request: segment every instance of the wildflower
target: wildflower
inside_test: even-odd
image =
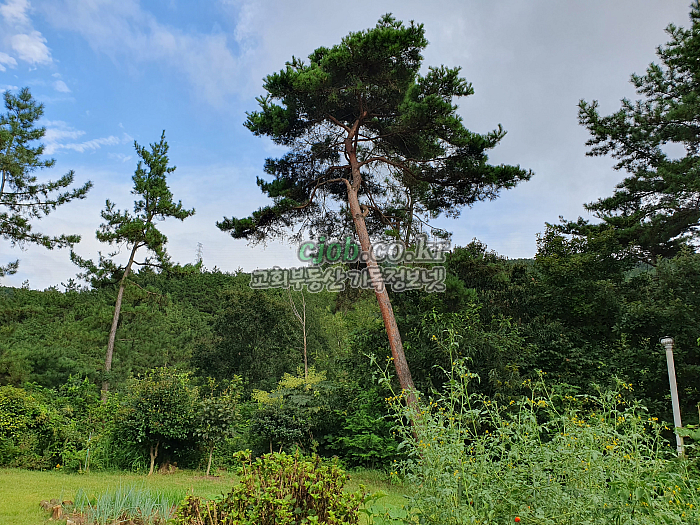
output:
[[[514,520],[517,523],[521,521],[520,517],[516,516]]]

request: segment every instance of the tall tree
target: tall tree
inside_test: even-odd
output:
[[[609,154],[619,161],[614,168],[626,170],[630,175],[617,185],[613,195],[585,206],[603,221],[603,225],[592,225],[583,220],[565,225],[562,231],[585,234],[610,227],[616,231],[622,246],[632,248],[639,258],[653,265],[662,257],[672,257],[685,245],[697,240],[700,230],[700,93],[698,86],[700,75],[700,3],[694,1],[690,11],[691,29],[683,29],[670,24],[666,31],[672,39],[664,46],[659,46],[657,53],[660,63],[651,63],[644,75],[632,75],[631,81],[642,99],[633,102],[623,98],[621,110],[605,118],[599,115],[597,100],[590,103],[582,100],[579,105],[579,120],[593,135],[587,143],[591,148],[587,155],[596,156]],[[677,150],[668,148],[669,144],[681,145],[685,150],[683,156],[673,157]]]
[[[369,257],[367,263],[384,322],[401,387],[412,391],[413,384],[389,298],[372,251],[371,235],[384,233],[410,242],[420,223],[441,215],[458,216],[460,208],[481,200],[496,198],[501,189],[514,187],[520,181],[529,179],[532,173],[515,166],[489,166],[486,153],[506,135],[502,127],[483,135],[466,130],[453,99],[474,93],[471,85],[459,76],[460,68],[434,67],[424,76],[418,74],[427,42],[422,25],[411,22],[408,26],[386,14],[373,29],[352,33],[332,48],[321,47],[312,53],[307,64],[293,56],[284,69],[265,78],[266,95],[257,99],[261,110],[249,113],[245,125],[256,135],[269,136],[277,144],[291,148],[281,159],[267,159],[264,171],[275,179],[270,183],[258,178],[258,185],[274,202],[243,219],[225,218],[216,225],[236,238],[262,241],[272,236],[284,236],[296,227],[298,236],[304,231],[334,235],[351,221],[362,249]]]
[[[93,184],[89,181],[82,186],[61,192],[73,184],[75,174],[72,170],[58,180],[39,183],[33,171],[54,167],[56,159],[42,159],[44,144],[33,145],[44,137],[47,128],[35,126],[44,113],[44,105],[34,100],[28,88],[23,88],[17,96],[6,90],[3,95],[6,112],[0,116],[0,237],[21,248],[27,243],[39,244],[49,249],[70,246],[80,241],[79,235],[66,235],[50,236],[32,231],[31,219],[41,219],[59,206],[72,200],[84,198]],[[0,267],[0,277],[17,272],[18,260]]]
[[[230,379],[237,375],[242,376],[248,388],[267,389],[272,387],[284,373],[295,370],[299,362],[296,350],[300,346],[301,338],[287,298],[276,291],[252,290],[245,285],[222,293],[219,298],[222,308],[213,323],[214,343],[210,345],[201,345],[194,353],[192,362],[200,376]]]
[[[85,277],[91,276],[93,280],[108,276],[116,276],[119,280],[119,287],[106,352],[104,369],[105,375],[102,386],[103,400],[107,395],[115,341],[125,287],[133,265],[155,267],[164,269],[170,266],[169,257],[165,248],[167,237],[157,229],[156,222],[171,217],[182,220],[194,214],[194,210],[185,210],[180,201],[175,203],[165,178],[177,168],[168,166],[168,147],[164,130],[159,143],[150,144],[150,151],[136,142],[133,144],[140,159],[132,179],[134,183],[133,194],[139,197],[134,203],[134,211],[133,215],[127,210],[118,210],[113,203],[107,200],[105,209],[100,214],[105,221],[96,232],[97,239],[108,244],[127,245],[130,251],[128,261],[124,267],[114,262],[114,258],[119,252],[110,253],[107,258],[100,255],[97,265],[91,260],[83,259],[74,252],[70,253],[72,261],[86,270]],[[148,256],[141,262],[136,261],[136,253],[140,248],[144,248],[153,255]]]

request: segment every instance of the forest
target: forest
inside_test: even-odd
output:
[[[412,494],[405,509],[368,517],[373,522],[456,523],[572,523],[698,523],[700,495],[700,256],[697,252],[700,197],[697,77],[700,73],[700,5],[691,6],[691,28],[668,27],[670,42],[658,49],[658,63],[631,78],[639,96],[608,117],[600,114],[597,101],[579,103],[579,123],[589,131],[589,155],[613,157],[625,178],[606,196],[585,205],[597,221],[561,219],[559,224],[544,224],[533,259],[509,259],[477,240],[448,249],[443,262],[411,262],[420,249],[421,234],[449,242],[450,233],[429,224],[528,181],[533,174],[521,166],[491,165],[487,154],[506,134],[500,126],[485,135],[467,130],[454,101],[474,92],[457,68],[435,67],[419,74],[426,42],[422,24],[405,24],[386,14],[373,29],[352,33],[332,48],[318,48],[306,62],[295,58],[265,80],[258,110],[247,114],[246,128],[289,149],[282,157],[267,159],[258,185],[271,203],[242,218],[224,217],[215,227],[253,243],[282,238],[297,246],[304,239],[328,240],[350,235],[364,256],[353,262],[318,256],[320,270],[367,272],[369,284],[312,290],[312,285],[253,287],[255,275],[172,261],[159,220],[185,220],[195,212],[170,191],[167,135],[147,147],[134,143],[138,162],[133,178],[134,211],[107,200],[97,237],[110,251],[90,260],[74,235],[48,236],[33,230],[55,208],[85,197],[92,185],[74,186],[72,172],[56,181],[39,182],[34,172],[53,165],[41,146],[43,105],[26,89],[4,94],[6,112],[0,118],[0,234],[14,245],[30,243],[69,250],[78,275],[44,291],[0,286],[0,466],[30,470],[158,472],[176,467],[214,474],[244,465],[263,476],[245,486],[249,491],[276,491],[265,479],[289,475],[293,457],[297,476],[319,475],[321,463],[379,471]],[[400,244],[406,268],[444,269],[442,289],[435,292],[388,283],[386,271],[400,264],[373,255],[382,242]],[[195,521],[203,502],[190,495],[178,511],[179,523],[264,523],[240,486],[212,505],[235,521]],[[335,511],[309,510],[322,523],[357,522],[359,501],[325,493]],[[667,359],[661,338],[671,336],[682,428],[674,428]],[[318,498],[309,496],[296,512],[268,523],[297,523]],[[0,277],[16,272],[19,262],[2,253]],[[684,146],[684,155],[676,159],[663,149],[669,142]],[[675,433],[684,436],[684,449],[678,458]],[[115,257],[119,246],[129,257]],[[337,476],[334,465],[323,476]]]

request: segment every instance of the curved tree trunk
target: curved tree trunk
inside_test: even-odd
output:
[[[345,140],[346,153],[352,172],[352,181],[347,181],[348,199],[349,207],[359,241],[362,249],[367,255],[367,267],[383,319],[388,338],[397,375],[401,386],[407,395],[407,404],[412,407],[416,401],[414,393],[415,389],[410,371],[405,356],[401,338],[392,307],[380,268],[374,258],[371,241],[365,223],[365,215],[359,203],[358,194],[361,184],[361,174],[356,152],[356,136],[360,122],[359,119],[353,128],[349,130],[348,136]]]
[[[129,260],[122,277],[115,305],[115,309],[109,336],[107,349],[106,353],[104,371],[106,376],[111,371],[112,360],[116,335],[120,314],[124,291],[126,284],[127,278],[130,272],[139,244],[137,242],[132,249]],[[102,402],[106,402],[109,388],[109,380],[105,377],[102,384],[101,395]]]

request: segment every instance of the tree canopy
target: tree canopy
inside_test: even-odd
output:
[[[422,24],[405,25],[386,14],[373,29],[352,33],[332,48],[320,47],[310,55],[308,64],[294,57],[283,70],[267,77],[264,85],[267,95],[258,98],[260,110],[249,114],[245,125],[257,135],[269,136],[278,144],[290,147],[291,151],[280,159],[267,159],[264,171],[275,179],[270,183],[258,178],[258,184],[275,202],[244,219],[225,219],[217,225],[235,237],[259,240],[284,233],[290,226],[298,225],[320,233],[335,233],[340,217],[331,206],[332,201],[340,202],[347,212],[346,182],[362,197],[362,205],[375,230],[388,227],[393,234],[409,239],[423,219],[433,218],[443,213],[456,217],[461,206],[496,197],[501,189],[510,188],[531,176],[531,172],[515,166],[489,166],[487,154],[506,134],[501,126],[485,135],[466,130],[453,99],[474,94],[471,84],[459,76],[460,68],[431,67],[424,77],[418,73],[422,62],[421,52],[427,45]]]

